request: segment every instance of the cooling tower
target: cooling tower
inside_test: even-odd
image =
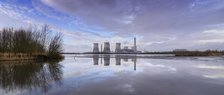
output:
[[[120,53],[121,51],[121,43],[116,43],[116,47],[115,51],[116,53]]]
[[[110,53],[110,43],[109,42],[105,42],[104,44],[104,48],[103,52],[106,53]]]
[[[93,49],[93,53],[99,53],[99,50],[98,43],[94,43],[93,46],[94,44]]]

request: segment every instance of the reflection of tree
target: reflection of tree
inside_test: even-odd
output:
[[[28,89],[32,90],[33,89],[40,88],[46,92],[48,89],[49,84],[53,82],[60,82],[62,78],[62,73],[61,68],[62,66],[56,62],[43,63],[37,62],[32,62],[28,61],[24,62],[19,62],[15,61],[17,62],[12,62],[0,63],[0,87],[3,89],[7,91],[11,91],[17,89]]]
[[[62,78],[62,70],[61,72],[62,65],[58,64],[58,62],[49,62],[48,66],[51,77],[51,79],[52,77],[55,82],[60,82],[60,81]]]

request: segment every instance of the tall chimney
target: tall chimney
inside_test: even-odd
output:
[[[136,42],[136,38],[134,38],[134,52],[137,53],[137,47]]]

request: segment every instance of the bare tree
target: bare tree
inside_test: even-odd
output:
[[[48,54],[49,56],[56,57],[54,58],[60,57],[60,53],[62,52],[62,34],[60,33],[56,35],[55,35],[52,39],[49,45]]]
[[[52,36],[52,33],[48,25],[44,25],[41,29],[34,28],[26,29],[22,29],[24,28],[14,30],[13,28],[6,28],[2,30],[0,30],[0,53],[23,53],[27,54],[38,53],[47,54],[53,58],[60,57],[60,53],[62,50],[62,34],[58,34],[54,36]]]

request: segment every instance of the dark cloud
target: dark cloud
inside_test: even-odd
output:
[[[166,48],[175,48],[172,46],[169,47],[168,42],[165,41],[164,43],[160,43],[162,41],[160,39],[164,40],[169,39],[176,37],[176,39],[171,41],[169,44],[172,45],[179,43],[179,41],[187,40],[178,36],[186,36],[186,38],[193,34],[197,33],[198,34],[193,36],[197,38],[187,41],[188,46],[183,44],[183,48],[186,47],[191,47],[195,45],[194,41],[198,40],[197,37],[201,35],[200,33],[207,30],[212,29],[207,26],[224,23],[224,0],[42,0],[43,3],[52,7],[56,9],[71,15],[78,16],[87,24],[91,26],[94,25],[98,25],[104,27],[105,31],[111,31],[118,35],[136,35],[142,37],[141,41],[146,42],[153,42],[158,41],[157,45],[158,44],[165,45],[166,44]],[[152,47],[152,44],[148,45]]]

